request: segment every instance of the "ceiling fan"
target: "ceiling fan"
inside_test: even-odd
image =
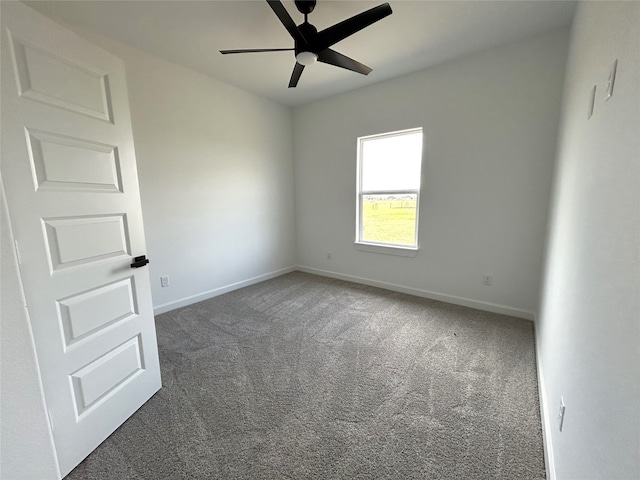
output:
[[[305,67],[317,61],[350,70],[367,76],[373,69],[338,52],[329,47],[387,16],[392,13],[391,7],[385,3],[370,9],[318,32],[316,28],[308,22],[308,16],[315,8],[316,0],[295,0],[295,4],[300,13],[304,14],[304,22],[297,26],[280,0],[266,0],[269,5],[294,40],[294,48],[249,49],[231,50],[221,50],[220,53],[225,54],[249,53],[283,51],[295,51],[296,61],[289,84],[289,88],[295,88]]]

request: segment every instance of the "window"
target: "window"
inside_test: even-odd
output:
[[[418,246],[417,231],[422,155],[422,128],[358,138],[358,182],[356,246],[390,247],[408,250],[416,250]]]

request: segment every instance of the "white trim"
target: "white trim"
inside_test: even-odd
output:
[[[413,195],[419,195],[421,189],[393,189],[391,190],[361,190],[360,194],[365,195],[408,195],[406,194]]]
[[[422,134],[423,127],[413,127],[411,128],[389,132],[374,134],[367,135],[358,137],[358,140],[378,139],[388,137],[394,137],[404,135],[409,135],[415,133],[419,130]]]
[[[393,245],[375,244],[363,242],[355,242],[353,247],[357,250],[376,253],[410,257],[415,257],[418,251],[418,247],[404,247]]]
[[[552,416],[549,415],[549,406],[547,402],[546,390],[539,348],[537,322],[537,318],[534,318],[534,336],[539,395],[540,411],[542,428],[543,446],[545,462],[546,476],[547,480],[556,480],[555,464],[554,460],[551,430],[552,426],[551,421]]]
[[[502,314],[533,321],[536,315],[532,312],[494,303],[480,301],[462,297],[434,292],[376,280],[299,265],[289,267],[254,277],[194,295],[163,304],[154,307],[154,315],[165,313],[172,310],[202,301],[248,286],[296,271],[367,285],[416,296],[477,309],[494,313]]]
[[[159,305],[154,307],[154,315],[158,315],[182,307],[186,306],[215,297],[235,290],[261,282],[292,272],[296,270],[295,266],[285,268],[261,275],[227,285],[198,294],[186,297],[170,302]]]
[[[357,178],[356,193],[356,236],[355,241],[357,244],[368,243],[363,237],[364,232],[363,217],[363,197],[366,195],[391,195],[395,194],[400,195],[408,194],[416,196],[414,231],[414,245],[398,245],[401,247],[418,248],[419,223],[422,181],[423,162],[425,157],[424,152],[424,138],[423,127],[416,127],[399,131],[358,137],[357,142],[357,151],[356,174]],[[375,139],[398,137],[406,135],[412,135],[420,133],[421,142],[420,163],[420,180],[418,189],[370,190],[363,189],[363,145],[365,141]],[[390,252],[377,252],[380,253],[392,253]]]
[[[507,315],[533,321],[535,317],[534,312],[528,311],[493,303],[480,301],[452,295],[445,294],[389,283],[366,278],[343,274],[335,272],[298,265],[297,270],[303,272],[367,285],[416,296],[477,309],[494,313]]]

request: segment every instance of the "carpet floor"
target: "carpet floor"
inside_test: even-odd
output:
[[[533,327],[528,321],[317,276],[296,272],[156,316],[163,388],[66,477],[70,480],[184,479],[545,479],[545,473],[536,376]]]

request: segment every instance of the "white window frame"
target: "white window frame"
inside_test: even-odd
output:
[[[357,250],[406,256],[415,256],[419,248],[419,219],[420,189],[396,190],[385,190],[381,191],[377,190],[363,190],[362,183],[363,143],[371,139],[378,139],[388,137],[395,137],[408,134],[423,133],[422,127],[360,137],[358,137],[357,150],[357,178],[356,239],[354,245]],[[363,196],[366,195],[392,195],[396,194],[401,195],[409,194],[416,195],[416,210],[414,244],[410,245],[367,241],[363,240]],[[421,152],[421,163],[420,174],[422,178],[422,170],[423,152]]]

